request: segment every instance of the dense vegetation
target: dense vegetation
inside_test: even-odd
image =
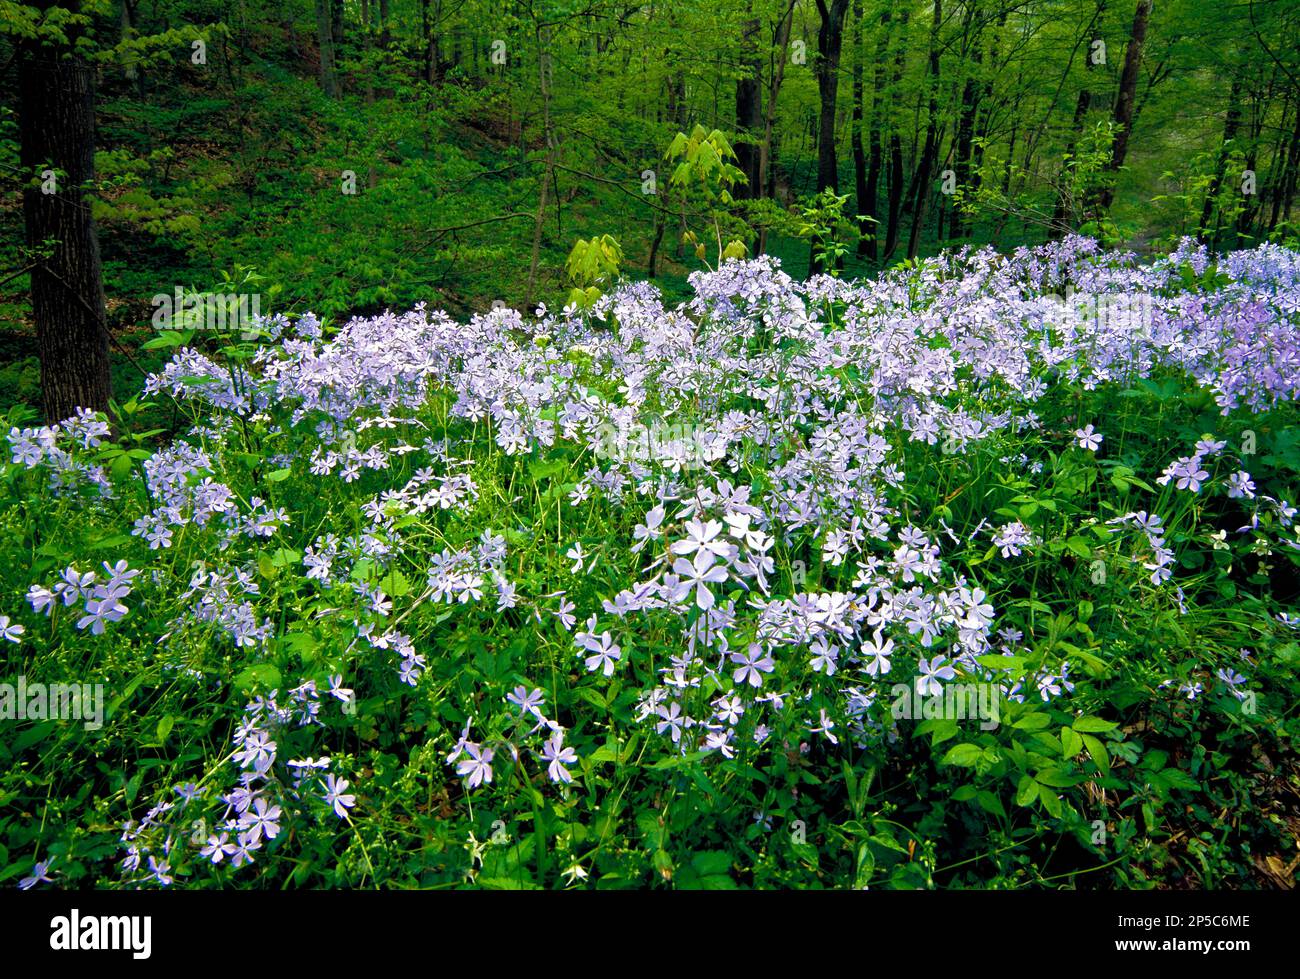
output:
[[[181,348],[145,392],[174,399],[190,427],[166,447],[142,451],[132,398],[118,439],[89,413],[57,426],[10,430],[2,562],[12,605],[4,622],[31,678],[102,677],[111,693],[102,731],[45,719],[5,746],[10,875],[44,852],[70,881],[549,885],[588,878],[605,887],[670,880],[682,885],[1241,884],[1283,872],[1294,837],[1296,630],[1297,323],[1300,255],[1271,246],[1214,259],[1190,245],[1147,268],[1074,237],[1006,260],[990,251],[933,261],[856,284],[821,275],[800,286],[765,258],[693,275],[694,299],[674,310],[642,283],[534,322],[502,309],[461,322],[424,310],[357,320],[328,335],[314,316],[270,320],[267,341]],[[976,690],[967,712],[943,710],[944,690]]]
[[[410,308],[420,300],[460,315],[501,302],[524,310],[567,294],[564,260],[576,239],[609,233],[622,245],[627,273],[657,279],[673,298],[686,296],[685,274],[703,266],[680,234],[712,226],[707,203],[670,186],[669,141],[698,124],[727,134],[738,155],[733,233],[802,273],[809,265],[808,223],[791,211],[828,187],[845,197],[846,273],[861,274],[965,240],[1008,248],[1075,229],[1148,247],[1198,234],[1211,245],[1233,247],[1293,232],[1300,146],[1300,14],[1284,0],[1221,4],[1182,0],[1158,4],[1051,0],[918,3],[684,0],[654,6],[605,2],[484,3],[479,0],[273,0],[255,5],[187,0],[87,0],[79,45],[97,79],[93,209],[100,240],[114,377],[129,395],[153,360],[135,350],[159,293],[213,289],[242,266],[264,275],[263,311],[341,316]],[[0,201],[0,323],[6,400],[39,400],[27,275],[37,249],[23,243],[20,191],[48,161],[21,161],[17,120],[23,37],[59,29],[58,37],[76,38],[76,18],[5,2],[0,22],[0,170],[8,191]]]
[[[0,884],[112,887],[1292,887],[1300,839],[1300,610],[1295,582],[1300,561],[1300,253],[1295,210],[1300,148],[1300,15],[1286,3],[803,0],[493,3],[475,1],[0,3],[0,431]],[[102,718],[90,694],[29,710],[22,685],[102,684]]]

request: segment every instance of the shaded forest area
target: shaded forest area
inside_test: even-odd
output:
[[[583,276],[568,259],[578,239],[606,240],[614,260],[590,273],[656,278],[669,296],[686,294],[685,276],[725,250],[775,253],[796,276],[828,264],[857,275],[965,243],[1014,247],[1081,230],[1112,244],[1147,249],[1190,235],[1221,248],[1295,236],[1300,145],[1300,9],[1287,2],[1048,0],[888,3],[865,0],[675,0],[669,3],[287,0],[264,2],[119,2],[0,4],[0,405],[43,402],[47,417],[79,404],[106,407],[111,389],[133,389],[162,353],[148,349],[160,295],[205,290],[256,292],[261,313],[313,311],[335,319],[425,303],[455,312],[562,302]]]

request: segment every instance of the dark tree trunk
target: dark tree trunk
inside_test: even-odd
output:
[[[972,155],[971,194],[978,193],[982,185],[982,174],[985,148],[985,139],[993,109],[992,100],[994,88],[994,78],[998,69],[999,57],[999,41],[1009,13],[1008,8],[1004,7],[1000,10],[996,24],[996,28],[989,45],[988,66],[979,100],[980,109],[976,116],[976,135]],[[963,217],[965,235],[970,236],[973,232],[973,219],[969,214]],[[1014,141],[1014,127],[1012,137]]]
[[[1003,178],[1001,186],[1001,190],[1004,197],[1009,195],[1012,175],[1014,171],[1014,160],[1017,144],[1018,126],[1013,125],[1008,141],[1007,163],[1003,171]]]
[[[41,185],[24,187],[23,199],[27,246],[41,253],[49,245],[49,255],[40,255],[30,273],[32,302],[41,375],[43,405],[47,421],[53,423],[72,415],[79,406],[105,412],[111,395],[109,344],[98,242],[87,193],[94,181],[94,72],[69,46],[22,40],[18,45],[20,160],[23,170],[38,176],[47,165],[57,173],[55,193],[46,193]],[[64,1],[63,6],[77,11],[80,3]],[[43,11],[54,5],[48,1],[34,4]]]
[[[336,54],[341,48],[344,41],[344,20],[345,8],[343,0],[331,0],[331,28]]]
[[[421,0],[420,9],[421,15],[422,75],[427,84],[434,84],[438,81],[440,70],[440,51],[436,27],[441,17],[441,0],[437,3],[431,21],[429,7],[429,0]]]
[[[759,193],[770,199],[775,198],[775,169],[773,165],[776,151],[775,112],[779,94],[783,83],[794,9],[796,0],[791,0],[778,21],[773,32],[773,55],[768,75],[766,104],[763,111],[763,136],[759,150],[758,175]],[[766,251],[767,229],[765,225],[759,232],[756,254],[762,254]]]
[[[836,149],[836,107],[844,23],[850,0],[831,0],[829,8],[824,0],[816,0],[821,19],[818,35],[818,58],[816,68],[820,108],[817,139],[818,155],[817,190],[833,189],[838,192],[838,165]]]
[[[1229,156],[1241,122],[1241,85],[1239,80],[1234,78],[1231,86],[1224,128],[1223,143],[1217,158],[1215,171],[1207,190],[1197,234],[1198,240],[1204,242],[1209,238],[1210,222],[1214,214],[1218,196],[1223,184]]]
[[[657,277],[657,260],[660,246],[666,230],[666,223],[662,214],[656,211],[654,223],[654,234],[649,251],[647,262],[647,277],[653,279]]]
[[[966,80],[963,88],[962,103],[956,136],[954,171],[955,182],[958,187],[966,187],[970,181],[972,146],[974,135],[975,119],[978,106],[978,83],[973,76]],[[964,218],[962,209],[954,205],[950,214],[949,238],[961,238],[965,233]]]
[[[1294,126],[1287,155],[1287,160],[1275,201],[1268,229],[1270,233],[1276,228],[1280,215],[1285,220],[1290,221],[1291,208],[1297,185],[1297,175],[1300,170],[1300,100],[1298,100],[1295,109]]]
[[[757,40],[761,25],[757,18],[751,18],[742,25],[741,52],[741,67],[745,74],[736,81],[736,120],[738,139],[735,147],[738,168],[746,175],[747,184],[736,188],[736,196],[744,198],[757,198],[763,195],[759,174],[760,152],[759,142],[763,123],[760,88],[761,65],[759,61]]]
[[[904,172],[901,138],[896,123],[891,122],[889,145],[890,164],[889,181],[889,220],[883,259],[888,260],[896,248],[900,236],[904,190],[903,186]],[[896,100],[905,65],[906,51],[906,30],[910,14],[904,8],[900,18],[900,43],[896,52],[890,91],[890,102]]]
[[[870,141],[868,166],[863,197],[859,202],[859,212],[870,219],[869,225],[870,237],[859,240],[858,254],[870,258],[874,263],[878,258],[879,224],[879,186],[883,159],[881,114],[882,92],[885,81],[885,65],[889,39],[890,12],[887,8],[881,16],[882,33],[876,48],[876,66],[871,108]]]
[[[1268,172],[1270,178],[1264,195],[1261,199],[1260,216],[1260,230],[1266,232],[1271,231],[1279,218],[1286,157],[1290,138],[1286,128],[1291,108],[1289,101],[1284,99],[1277,134],[1277,140]],[[1269,212],[1268,218],[1264,218],[1265,201]]]
[[[322,89],[328,98],[337,98],[339,94],[335,61],[335,44],[332,23],[331,0],[315,0],[315,11],[320,60],[319,78]]]
[[[1076,202],[1072,200],[1068,183],[1070,178],[1069,169],[1080,139],[1084,132],[1084,123],[1092,104],[1092,95],[1089,84],[1085,83],[1078,96],[1065,153],[1066,163],[1060,170],[1058,193],[1047,235],[1049,240],[1057,240],[1071,229],[1071,220]],[[1085,57],[1085,70],[1091,73],[1095,66],[1093,60],[1090,41],[1093,36],[1095,27],[1105,12],[1105,0],[1098,0],[1095,13],[1086,28],[1080,43],[1087,44],[1089,52]]]
[[[957,187],[970,189],[977,116],[986,87],[982,85],[979,75],[983,56],[981,41],[981,30],[977,23],[979,12],[977,4],[968,8],[966,19],[966,29],[970,46],[970,69],[963,87],[961,108],[953,151],[954,156],[953,165],[954,176]],[[954,203],[950,211],[949,224],[949,238],[960,238],[969,233],[965,212]]]
[[[926,133],[920,161],[914,177],[915,202],[906,258],[914,258],[918,249],[920,231],[933,190],[931,185],[935,160],[938,154],[939,136],[938,97],[940,70],[939,32],[942,21],[942,0],[934,0],[933,7],[934,14],[930,36],[929,53],[929,67],[930,93]]]
[[[669,118],[681,133],[686,131],[688,114],[686,83],[684,71],[677,69],[669,77],[667,83],[667,109]],[[680,261],[686,256],[686,244],[681,237],[687,232],[686,202],[681,199],[675,257]],[[665,51],[665,58],[671,52]]]
[[[867,163],[863,140],[864,110],[862,0],[853,0],[854,33],[853,38],[852,106],[851,145],[854,167],[855,198],[858,215],[866,215],[867,181]],[[864,217],[858,224],[859,235],[858,254],[863,254],[871,225]]]
[[[1112,177],[1102,189],[1100,199],[1102,210],[1108,210],[1114,200],[1115,180],[1126,159],[1134,115],[1135,100],[1142,55],[1153,0],[1138,0],[1124,62],[1115,106],[1114,119],[1117,129],[1109,167]]]

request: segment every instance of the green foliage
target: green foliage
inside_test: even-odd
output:
[[[832,275],[836,275],[844,257],[849,254],[848,236],[854,233],[854,228],[844,217],[843,210],[849,199],[849,195],[839,195],[827,188],[810,201],[797,207],[798,216],[795,225],[797,235],[810,241],[814,266],[828,270]]]
[[[716,265],[729,258],[744,257],[749,252],[743,241],[733,238],[724,246],[723,239],[737,233],[748,235],[749,230],[731,193],[734,187],[745,182],[745,175],[729,161],[736,159],[736,155],[725,135],[719,130],[708,131],[696,124],[690,136],[680,132],[675,136],[665,153],[665,159],[676,164],[669,182],[687,200],[698,198],[704,203],[707,217],[712,223],[716,247]],[[707,250],[694,231],[686,231],[682,240],[694,246],[696,257],[704,262]]]
[[[580,238],[575,244],[566,263],[566,272],[576,286],[569,294],[569,303],[585,309],[590,307],[601,294],[601,288],[617,279],[623,259],[622,250],[617,241],[607,234],[589,241]]]

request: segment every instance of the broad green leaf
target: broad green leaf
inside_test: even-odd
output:
[[[983,749],[973,744],[959,744],[952,747],[943,757],[942,763],[964,767],[973,767],[983,756]]]

